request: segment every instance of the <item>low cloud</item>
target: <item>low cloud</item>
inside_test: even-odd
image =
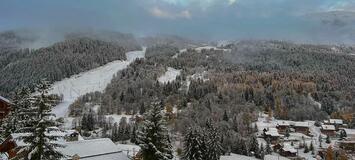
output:
[[[150,10],[151,15],[155,16],[154,17],[166,19],[177,19],[181,18],[186,19],[190,19],[191,17],[191,15],[189,11],[188,10],[184,10],[179,12],[173,12],[166,10],[160,9],[159,7],[155,7],[151,9]]]

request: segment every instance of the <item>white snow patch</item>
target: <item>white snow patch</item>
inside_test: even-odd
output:
[[[137,145],[131,144],[116,144],[118,148],[118,150],[122,151],[123,153],[129,157],[133,157],[134,156],[139,152],[141,148]]]
[[[175,68],[168,67],[168,69],[165,73],[165,74],[158,78],[158,80],[159,82],[164,84],[165,83],[171,82],[175,80],[177,77],[178,76],[181,74],[181,70],[173,69]]]
[[[63,102],[58,105],[53,109],[52,113],[56,114],[57,117],[66,117],[68,114],[68,108],[77,98],[90,92],[103,91],[110,82],[113,77],[117,72],[126,68],[133,61],[138,58],[144,58],[145,52],[145,47],[142,51],[134,51],[126,53],[127,59],[126,61],[114,61],[102,66],[89,71],[78,74],[71,77],[58,82],[54,83],[50,92],[50,94],[56,94],[63,95]]]
[[[131,119],[132,115],[124,115],[126,114],[118,115],[114,114],[112,115],[106,115],[107,120],[111,123],[113,124],[115,123],[119,124],[120,120],[124,117],[127,119],[127,123],[131,122],[130,121],[130,117]]]
[[[237,154],[232,154],[229,156],[222,156],[221,155],[220,160],[258,160],[257,158],[251,157],[246,156]]]

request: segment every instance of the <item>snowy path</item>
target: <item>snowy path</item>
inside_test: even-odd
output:
[[[178,76],[180,75],[181,71],[182,70],[173,69],[175,68],[168,67],[168,69],[165,74],[158,78],[158,81],[161,83],[166,83],[174,81],[177,77]]]
[[[144,58],[145,53],[145,49],[142,51],[134,51],[126,53],[127,59],[126,61],[114,61],[102,66],[89,71],[78,74],[71,77],[58,82],[54,83],[50,92],[52,94],[56,94],[63,95],[63,102],[58,105],[54,108],[52,112],[58,117],[63,117],[67,116],[69,107],[77,98],[90,92],[103,91],[110,82],[113,77],[117,72],[126,68],[133,61],[138,58]]]

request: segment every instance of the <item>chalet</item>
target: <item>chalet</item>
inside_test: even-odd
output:
[[[89,160],[129,160],[129,158],[120,150],[118,148],[110,139],[106,138],[99,138],[101,139],[84,140],[80,141],[66,142],[64,148],[59,148],[59,152],[60,151],[65,155],[67,155],[67,160],[78,160],[82,159]]]
[[[309,135],[310,132],[309,129],[310,126],[308,122],[294,122],[292,125],[293,129],[294,127],[295,132],[302,133],[306,135]]]
[[[276,128],[277,128],[279,133],[281,134],[285,134],[287,129],[289,129],[290,125],[287,121],[278,121],[277,124]]]
[[[279,140],[279,139],[282,135],[279,134],[277,129],[275,128],[267,128],[269,129],[264,131],[264,136],[265,140],[270,139],[270,141],[272,144],[276,144]]]
[[[327,125],[334,125],[337,131],[339,128],[339,127],[343,126],[343,124],[344,124],[342,119],[330,119],[328,120],[324,120],[324,124]]]
[[[335,137],[336,135],[336,130],[334,125],[323,125],[322,124],[321,129],[322,134],[332,137]]]
[[[288,157],[296,157],[297,155],[297,151],[294,147],[289,144],[285,144],[280,150],[279,153],[281,156]]]
[[[6,115],[10,112],[10,108],[11,102],[7,99],[1,96],[0,97],[0,121],[4,118],[5,118]]]
[[[18,152],[20,148],[25,146],[28,145],[21,140],[18,139],[18,138],[25,135],[27,133],[13,133],[4,141],[0,144],[0,153],[6,153],[6,154],[10,159],[16,157],[14,156],[18,156]],[[61,131],[57,130],[59,131],[55,131],[48,133],[51,135],[62,136],[63,138],[58,140],[58,142],[62,142],[65,143],[68,141],[76,141],[83,140],[83,139],[78,132],[74,130],[65,131]]]
[[[339,141],[337,142],[339,147],[339,148],[343,149],[347,151],[349,151],[355,153],[355,141]]]
[[[355,141],[355,129],[343,129],[343,131],[344,131],[346,135],[346,139],[351,141]]]

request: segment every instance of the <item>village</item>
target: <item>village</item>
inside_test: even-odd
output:
[[[258,142],[267,145],[269,143],[275,155],[279,155],[291,159],[302,159],[306,160],[315,159],[326,159],[327,155],[335,153],[338,158],[347,155],[351,157],[355,157],[355,129],[348,129],[346,123],[341,119],[329,119],[322,122],[308,121],[294,121],[278,120],[266,114],[260,114],[258,120],[255,124],[258,130]]]
[[[337,158],[347,155],[351,157],[355,157],[355,129],[348,129],[346,123],[341,119],[329,119],[322,122],[308,121],[297,121],[277,120],[270,114],[260,113],[257,121],[253,123],[253,127],[257,128],[257,135],[259,144],[272,149],[272,154],[264,157],[264,159],[275,159],[308,160],[315,159],[319,160],[326,159],[327,154],[336,154]],[[62,143],[65,147],[59,150],[71,160],[87,159],[91,160],[108,159],[112,159],[126,160],[138,158],[140,147],[133,144],[123,144],[115,143],[109,138],[84,139],[76,129],[58,128],[58,131],[47,133],[51,135],[58,135],[65,138],[58,140],[61,145]],[[2,155],[2,159],[6,158],[10,159],[16,156],[18,146],[27,146],[24,142],[18,139],[21,133],[14,133],[0,144],[0,153],[6,153]],[[11,102],[4,97],[0,97],[0,119],[2,119],[9,113]],[[233,156],[222,156],[221,159],[233,159]],[[233,155],[242,159],[242,155]]]

